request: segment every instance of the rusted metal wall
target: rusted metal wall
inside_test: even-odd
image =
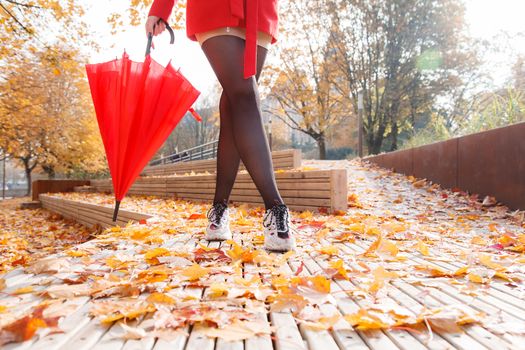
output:
[[[39,200],[39,193],[47,193],[68,192],[72,192],[75,186],[91,185],[89,180],[36,180],[32,182],[32,200],[34,201]]]
[[[508,126],[418,147],[363,158],[385,168],[391,168],[395,171],[400,173],[430,180],[446,188],[456,188],[478,194],[482,197],[489,195],[513,209],[525,209],[525,123],[519,123]]]

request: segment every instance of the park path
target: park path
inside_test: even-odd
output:
[[[0,343],[27,338],[36,330],[38,334],[27,341],[5,344],[5,349],[165,349],[429,349],[525,349],[524,269],[525,231],[522,212],[513,212],[489,198],[477,198],[457,191],[443,190],[438,186],[357,161],[303,161],[303,168],[348,168],[348,211],[334,214],[302,212],[293,214],[299,249],[293,254],[270,254],[262,250],[261,209],[236,205],[231,213],[234,240],[221,243],[203,241],[207,204],[148,197],[131,197],[123,203],[123,208],[156,215],[158,220],[108,229],[94,239],[39,261],[29,267],[16,269],[3,276],[5,282],[0,299]],[[56,195],[111,206],[113,198],[107,195],[70,193]]]

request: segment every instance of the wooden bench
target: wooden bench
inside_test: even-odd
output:
[[[140,176],[162,176],[189,173],[193,171],[195,173],[203,173],[207,172],[211,173],[215,173],[216,169],[216,159],[208,159],[204,160],[199,160],[166,164],[153,166],[146,166]],[[291,149],[287,150],[277,151],[272,152],[272,159],[274,170],[285,169],[291,169],[300,167],[302,158],[301,155],[301,151],[297,149]],[[245,169],[241,161],[240,170]]]
[[[347,173],[345,169],[334,169],[332,170],[316,170],[277,172],[275,175],[278,187],[285,202],[292,210],[302,211],[307,210],[314,210],[322,208],[330,212],[347,210]],[[187,175],[186,176],[152,177],[138,178],[130,189],[128,194],[147,195],[154,195],[164,197],[173,197],[194,200],[213,200],[216,175]],[[245,173],[239,173],[230,198],[234,202],[239,202],[257,205],[264,203],[249,174]],[[112,184],[110,179],[106,180],[92,180],[90,185],[100,192],[113,192]]]
[[[117,225],[123,226],[130,221],[138,222],[143,219],[147,219],[153,217],[150,215],[144,214],[121,209],[119,211],[118,217],[116,222],[112,222],[113,208],[92,204],[85,202],[75,201],[57,197],[47,194],[40,194],[39,197],[42,207],[52,211],[58,213],[67,218],[72,219],[86,226],[91,227],[97,225],[97,224],[104,228],[105,228]]]

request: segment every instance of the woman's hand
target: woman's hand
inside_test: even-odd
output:
[[[160,18],[156,16],[149,16],[147,19],[145,26],[147,36],[151,32],[154,36],[158,35],[164,31],[166,27],[164,22],[160,20],[159,22]]]

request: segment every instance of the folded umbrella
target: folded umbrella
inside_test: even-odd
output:
[[[96,64],[87,64],[86,69],[92,97],[111,175],[116,202],[113,219],[116,220],[120,203],[137,177],[149,161],[188,111],[200,122],[200,117],[191,107],[200,93],[179,71],[173,68],[171,62],[165,67],[153,60],[150,55],[153,36],[149,33],[145,62],[133,62],[124,51],[122,59]],[[172,29],[165,23],[173,44],[174,38]]]

